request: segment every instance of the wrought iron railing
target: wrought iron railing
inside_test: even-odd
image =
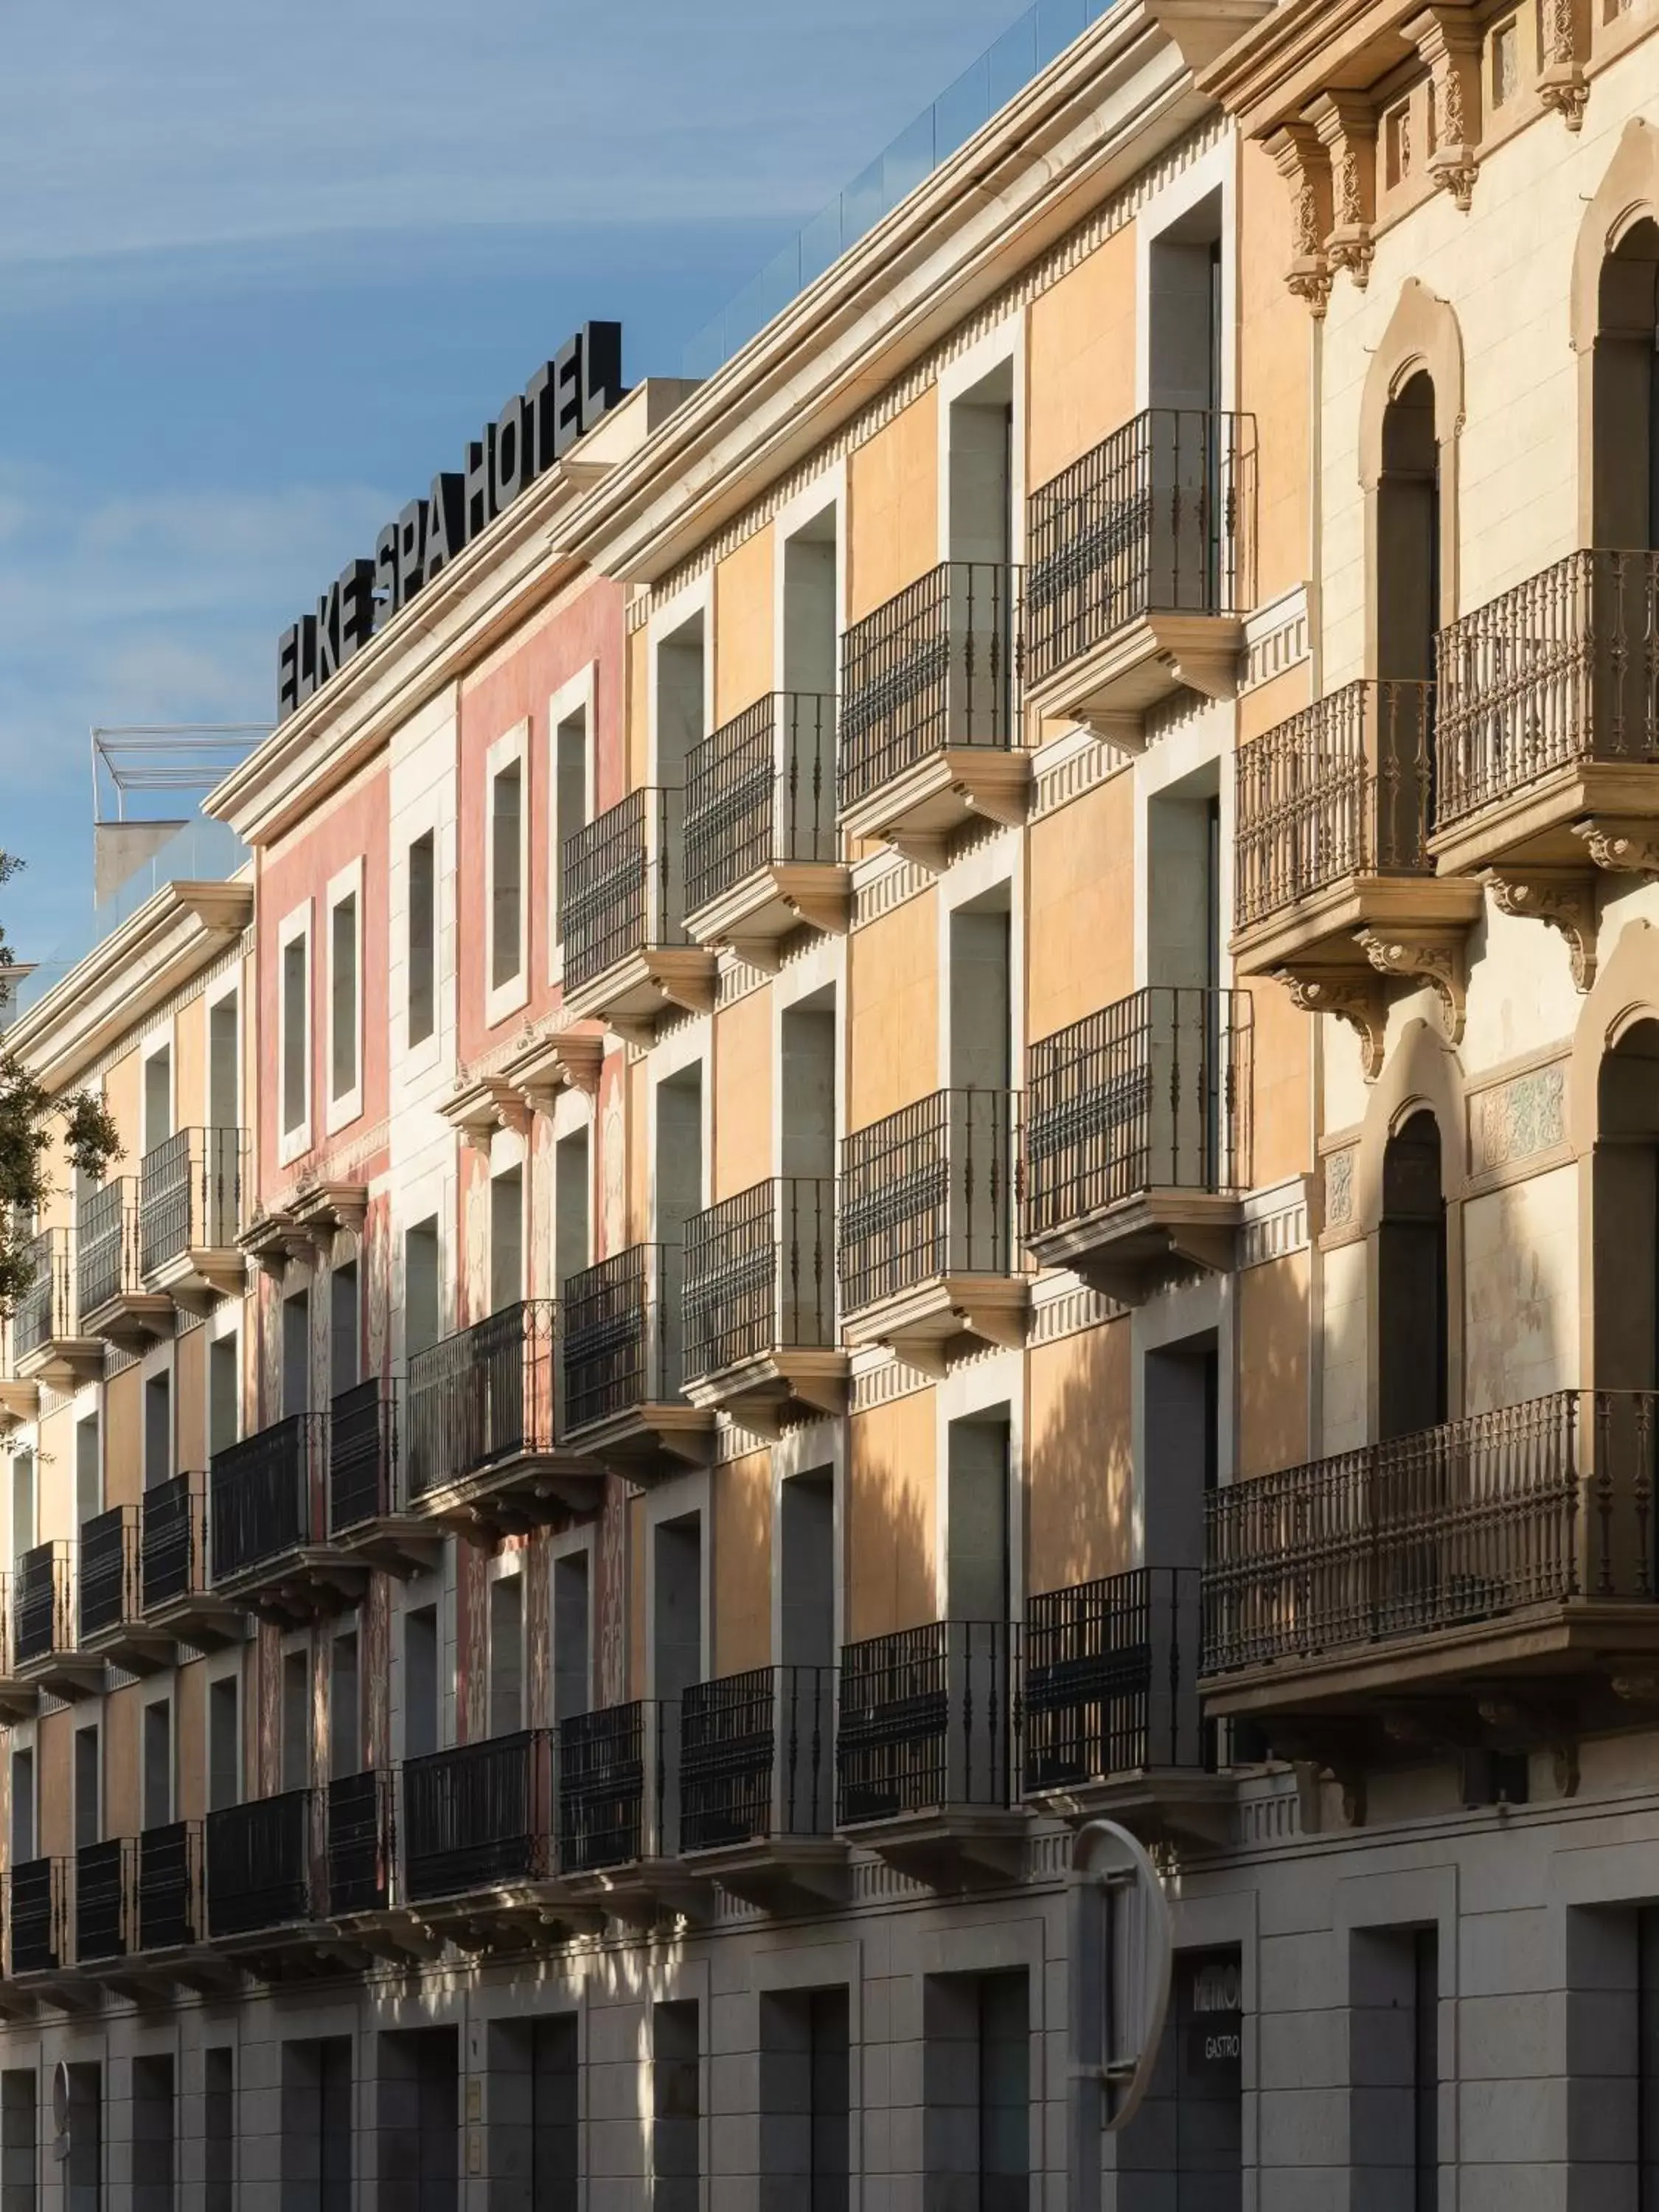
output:
[[[138,1839],[137,1950],[154,1952],[188,1947],[200,1941],[202,1934],[203,1827],[199,1821],[179,1821],[143,1831]]]
[[[684,860],[686,793],[681,789],[640,788],[571,836],[564,843],[560,908],[565,989],[576,989],[641,951],[688,944],[684,922],[688,909]]]
[[[397,1385],[376,1376],[335,1396],[331,1407],[328,1453],[329,1523],[331,1532],[341,1533],[398,1510],[398,1431]]]
[[[1001,563],[947,562],[936,568],[847,630],[842,640],[838,777],[839,807],[844,811],[925,758],[949,748],[1008,748],[1018,743],[1020,661],[1019,571]]]
[[[0,1680],[10,1678],[15,1666],[15,1625],[14,1609],[14,1577],[9,1574],[0,1574]]]
[[[562,1303],[564,1422],[572,1434],[641,1406],[674,1400],[684,1381],[684,1254],[679,1244],[639,1244],[629,1248],[565,1282]]]
[[[1024,1786],[1027,1794],[1061,1790],[1151,1769],[1202,1769],[1212,1763],[1212,1742],[1198,1698],[1201,1588],[1199,1569],[1143,1568],[1030,1598],[1024,1634],[1023,1700]]]
[[[923,1283],[955,1273],[1010,1273],[1016,1258],[1018,1094],[1004,1090],[943,1090],[843,1139],[840,1192],[839,1261],[842,1310],[854,1313]]]
[[[16,1300],[11,1327],[12,1357],[15,1363],[52,1343],[75,1337],[78,1334],[75,1299],[74,1238],[66,1228],[46,1231],[33,1239],[26,1249],[33,1269],[31,1281]]]
[[[210,1528],[213,1581],[222,1583],[319,1540],[325,1525],[321,1504],[326,1449],[325,1417],[316,1413],[291,1415],[213,1455],[210,1470]]]
[[[778,1349],[830,1347],[836,1342],[835,1304],[835,1184],[830,1179],[784,1178],[768,1181],[690,1218],[685,1231],[684,1291],[685,1376],[691,1381],[722,1372]]]
[[[62,1539],[33,1547],[16,1561],[13,1577],[15,1659],[20,1666],[75,1649],[76,1601],[74,1543]]]
[[[79,1965],[125,1957],[131,1946],[131,1911],[136,1854],[132,1839],[113,1838],[81,1846],[75,1856],[74,1875],[75,1959]]]
[[[9,1974],[54,1972],[70,1962],[71,1864],[65,1857],[40,1857],[13,1865],[9,1880]]]
[[[1659,762],[1659,552],[1584,550],[1572,554],[1444,629],[1437,641],[1438,709],[1436,734],[1438,822],[1443,827],[1572,762],[1636,765]]]
[[[141,1241],[143,1269],[146,1275],[193,1250],[228,1250],[241,1230],[246,1133],[235,1128],[199,1127],[182,1129],[145,1155],[141,1164]]]
[[[384,1910],[390,1902],[396,1856],[393,1777],[389,1769],[370,1770],[328,1782],[325,1798],[328,1910],[335,1917]]]
[[[665,1848],[674,1833],[676,1814],[678,1706],[638,1700],[565,1718],[558,1730],[558,1868],[562,1875],[579,1874],[633,1863]]]
[[[1097,646],[1126,624],[1151,613],[1243,614],[1254,605],[1255,422],[1248,416],[1158,407],[1143,412],[1032,494],[1028,503],[1025,635],[1027,680],[1035,684]]]
[[[686,908],[692,914],[756,872],[775,864],[830,863],[838,858],[836,785],[836,700],[829,696],[774,692],[716,731],[688,757],[685,800]]]
[[[554,1450],[556,1437],[557,1309],[553,1301],[532,1299],[509,1306],[410,1358],[405,1389],[405,1436],[410,1496],[415,1498],[501,1462]]]
[[[77,1301],[80,1315],[88,1316],[120,1296],[136,1293],[143,1288],[140,1268],[140,1182],[137,1176],[122,1176],[111,1181],[81,1203],[76,1217]]]
[[[314,1916],[314,1864],[318,1856],[313,1791],[302,1789],[209,1812],[205,1825],[208,1933],[215,1939],[309,1920]]]
[[[1420,682],[1361,680],[1340,689],[1238,749],[1235,763],[1235,910],[1237,927],[1245,928],[1319,891],[1357,876],[1431,872],[1426,840],[1435,817],[1431,741],[1435,708],[1434,687]]]
[[[550,1873],[552,1794],[550,1738],[544,1729],[528,1729],[483,1740],[406,1761],[402,1770],[404,1893],[410,1901],[490,1888],[543,1878]]]
[[[1656,1393],[1565,1390],[1286,1471],[1236,1482],[1207,1499],[1203,1639],[1206,1675],[1273,1665],[1505,1615],[1539,1604],[1653,1601]]]
[[[1018,1714],[1015,1698],[1018,1632],[1006,1622],[944,1621],[845,1646],[842,1654],[836,1763],[838,1823],[846,1827],[930,1812],[1007,1807],[1018,1784]]]
[[[187,1471],[145,1489],[142,1500],[141,1571],[142,1601],[144,1611],[202,1591],[206,1586],[208,1475],[204,1470]]]
[[[84,1522],[79,1538],[78,1616],[80,1641],[136,1619],[141,1608],[140,1556],[140,1515],[137,1506],[117,1506]]]
[[[828,1835],[834,1827],[835,1670],[830,1667],[768,1666],[692,1686],[684,1692],[680,1705],[679,1837],[681,1850],[690,1852],[770,1839]]]
[[[1024,1231],[1028,1238],[1056,1230],[1153,1189],[1226,1193],[1247,1188],[1250,1179],[1252,1002],[1248,992],[1152,986],[1031,1046],[1024,1147]]]

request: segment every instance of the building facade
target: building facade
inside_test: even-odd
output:
[[[173,884],[6,1031],[56,1094],[100,1088],[126,1146],[105,1186],[55,1200],[0,1387],[11,1516],[0,2207],[763,2209],[1260,2208],[1659,2203],[1654,1425],[1658,1308],[1655,346],[1659,324],[1659,21],[1649,0],[1502,7],[1355,0],[1121,0],[1077,10],[1076,34],[715,374],[647,381],[492,503],[524,413],[495,428],[477,528],[212,796],[252,858],[228,884]],[[1146,2103],[1079,2159],[1071,1857],[1092,1814],[1139,1834],[1164,1874],[1176,1939],[1170,2021]]]

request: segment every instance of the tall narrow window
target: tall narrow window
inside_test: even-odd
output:
[[[223,1675],[211,1683],[208,1698],[208,1785],[209,1809],[215,1810],[239,1803],[241,1796],[241,1756],[239,1685],[235,1675]]]
[[[220,1000],[209,1009],[209,1121],[216,1129],[234,1129],[240,1124],[240,1035],[237,999],[233,995]]]
[[[281,1666],[282,1783],[284,1792],[305,1789],[310,1784],[312,1765],[312,1710],[310,1654],[303,1649],[285,1654]]]
[[[422,1607],[409,1610],[404,1617],[404,1733],[405,1758],[417,1758],[439,1748],[440,1729],[437,1611],[434,1607]]]
[[[404,1247],[405,1356],[411,1357],[438,1341],[441,1322],[440,1239],[436,1217],[410,1226],[405,1232]]]
[[[234,2053],[229,2045],[210,2046],[204,2052],[204,2212],[234,2212],[234,2156],[235,2129],[234,2095]]]
[[[428,830],[410,845],[408,860],[407,1020],[409,1046],[416,1046],[432,1036],[435,1021],[435,990],[436,890],[434,835]]]
[[[102,1801],[102,1765],[100,1731],[96,1724],[76,1729],[74,1743],[74,1834],[77,1850],[101,1841]]]
[[[362,1768],[358,1637],[354,1632],[335,1637],[332,1648],[330,1689],[330,1771],[334,1778],[355,1776]]]
[[[489,1627],[489,1721],[492,1735],[515,1734],[523,1725],[524,1626],[522,1577],[519,1575],[500,1577],[490,1585]]]
[[[282,1344],[283,1411],[285,1419],[310,1410],[310,1300],[308,1291],[301,1291],[284,1298],[282,1311]]]
[[[356,1261],[332,1269],[330,1279],[331,1351],[331,1395],[337,1396],[351,1389],[359,1381],[359,1297],[360,1278]]]
[[[20,1559],[34,1547],[36,1540],[35,1457],[32,1450],[15,1453],[12,1462],[12,1516],[14,1558]]]
[[[589,1263],[589,1159],[588,1133],[585,1127],[557,1141],[555,1154],[555,1273],[561,1292],[565,1281],[585,1270]]]
[[[331,1100],[344,1099],[359,1087],[358,898],[355,892],[339,900],[331,910]]]
[[[239,1431],[240,1380],[239,1336],[233,1331],[213,1340],[208,1350],[208,1418],[210,1453],[219,1452],[237,1441]]]
[[[496,773],[491,783],[491,830],[492,917],[490,988],[498,988],[517,979],[521,970],[521,883],[522,766],[516,760]]]
[[[10,1856],[13,1866],[30,1861],[34,1856],[35,1820],[34,1755],[32,1747],[14,1751],[11,1760],[11,1813]]]
[[[131,2079],[131,2212],[173,2212],[175,2189],[175,2097],[174,2060],[171,2052],[134,2056]]]
[[[77,1523],[82,1527],[103,1510],[101,1460],[99,1418],[95,1413],[77,1422],[76,1428],[76,1465]]]
[[[145,1379],[143,1401],[144,1483],[147,1488],[167,1480],[173,1471],[171,1375],[164,1370]]]
[[[566,842],[585,826],[586,819],[588,736],[586,708],[580,708],[557,723],[554,738],[554,787],[555,823],[551,847],[553,913],[560,914],[563,890],[563,855]]]
[[[144,1151],[151,1153],[166,1142],[173,1133],[173,1099],[171,1048],[164,1048],[146,1058],[143,1067]]]
[[[586,1712],[589,1707],[590,1599],[588,1553],[585,1549],[557,1558],[552,1565],[553,1612],[554,1716],[556,1722]]]
[[[282,950],[282,1006],[281,1089],[283,1134],[290,1137],[303,1129],[307,1119],[308,1097],[307,1039],[307,945],[303,934],[289,939]]]
[[[492,1311],[498,1312],[518,1303],[524,1296],[523,1264],[523,1173],[517,1166],[492,1178],[490,1191],[490,1286]]]
[[[147,1830],[169,1826],[173,1817],[173,1769],[172,1710],[170,1702],[163,1698],[145,1706],[143,1715],[143,1825]]]

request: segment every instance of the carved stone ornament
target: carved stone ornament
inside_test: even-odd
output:
[[[1413,43],[1432,78],[1437,121],[1437,143],[1429,162],[1429,175],[1438,188],[1448,192],[1463,212],[1469,210],[1479,169],[1479,144],[1482,129],[1480,72],[1481,33],[1461,9],[1436,4],[1401,26],[1401,35]]]
[[[1540,63],[1539,93],[1544,105],[1561,115],[1569,130],[1576,133],[1581,129],[1589,91],[1584,75],[1576,0],[1543,0],[1540,14]]]
[[[1597,921],[1595,879],[1587,871],[1543,868],[1529,870],[1508,867],[1486,871],[1483,878],[1497,908],[1512,918],[1534,919],[1550,925],[1565,939],[1571,953],[1573,980],[1579,993],[1587,993],[1595,981]]]
[[[1440,932],[1400,929],[1387,931],[1367,928],[1356,933],[1356,940],[1377,973],[1431,985],[1440,1000],[1443,1027],[1449,1042],[1455,1045],[1462,1042],[1466,1016],[1462,937],[1448,937]]]
[[[1361,1044],[1363,1073],[1368,1083],[1379,1077],[1385,1060],[1387,1014],[1383,988],[1376,977],[1361,970],[1297,972],[1284,969],[1276,971],[1273,979],[1285,988],[1293,1005],[1304,1012],[1333,1015],[1353,1030]]]
[[[1367,285],[1374,256],[1376,119],[1368,101],[1358,94],[1337,92],[1322,95],[1306,112],[1330,161],[1334,194],[1333,226],[1324,245],[1330,270],[1346,269],[1360,290]]]
[[[1659,836],[1645,823],[1595,817],[1572,825],[1573,834],[1583,840],[1591,858],[1599,870],[1619,873],[1659,874]]]
[[[1298,123],[1284,125],[1263,143],[1291,191],[1294,255],[1285,281],[1292,295],[1304,300],[1317,319],[1327,313],[1333,276],[1325,242],[1333,227],[1331,167],[1328,151],[1311,124]]]

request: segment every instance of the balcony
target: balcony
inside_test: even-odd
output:
[[[829,1667],[768,1666],[688,1688],[680,1706],[679,1848],[688,1864],[742,1898],[770,1910],[790,1911],[846,1902],[850,1893],[847,1846],[835,1832],[836,1675]]]
[[[1018,1269],[1017,1186],[1018,1094],[989,1090],[943,1090],[843,1139],[838,1267],[844,1339],[852,1345],[888,1344],[910,1364],[938,1376],[945,1373],[952,1345],[964,1336],[982,1344],[1018,1346],[1024,1343],[1030,1286]]]
[[[331,1546],[399,1575],[427,1570],[435,1560],[437,1546],[430,1522],[404,1510],[402,1499],[398,1390],[393,1382],[376,1376],[335,1396],[331,1406],[328,1431],[328,1524]]]
[[[324,1794],[328,1912],[371,1952],[403,1962],[417,1956],[434,1956],[441,1946],[417,1930],[409,1915],[390,1917],[401,1901],[396,1865],[397,1840],[394,1812],[394,1775],[390,1769],[372,1769],[328,1782]]]
[[[246,1266],[237,1240],[244,1226],[243,1210],[246,1134],[237,1128],[199,1127],[181,1130],[145,1155],[141,1165],[140,1248],[142,1272],[146,1290],[167,1293],[177,1305],[192,1313],[205,1313],[219,1300],[243,1290]]]
[[[705,1012],[714,1005],[716,957],[687,933],[684,859],[685,793],[677,789],[638,789],[569,838],[563,850],[560,922],[564,951],[563,1011],[573,1020],[597,1018],[629,1041],[646,1047],[653,1042],[658,1018],[669,1006]]]
[[[1593,981],[1597,872],[1642,875],[1659,868],[1659,714],[1652,678],[1653,641],[1659,617],[1659,554],[1644,551],[1577,551],[1443,630],[1437,643],[1437,809],[1430,847],[1443,875],[1494,870],[1498,900],[1506,911],[1537,914],[1567,936],[1581,989]]]
[[[101,1692],[106,1670],[102,1658],[81,1653],[76,1634],[77,1607],[76,1545],[62,1540],[40,1545],[23,1554],[15,1563],[12,1585],[14,1668],[18,1680],[70,1701]]]
[[[1019,1805],[1015,1630],[1004,1622],[940,1621],[842,1648],[837,1747],[837,1825],[850,1841],[873,1848],[900,1871],[943,1890],[1018,1881],[1023,1871],[1027,1817]]]
[[[1215,1772],[1213,1732],[1203,1717],[1198,1692],[1202,1586],[1198,1569],[1141,1568],[1028,1600],[1023,1686],[1024,1793],[1028,1802],[1071,1818],[1107,1815],[1128,1826],[1147,1841],[1213,1846],[1226,1840],[1233,1785]]]
[[[675,1856],[680,1827],[679,1706],[672,1701],[634,1701],[564,1718],[558,1729],[558,1865],[562,1889],[571,1897],[620,1918],[647,1925],[665,1916],[706,1917],[713,1898],[709,1882],[691,1873]]]
[[[38,1419],[40,1392],[37,1381],[18,1378],[15,1370],[15,1329],[10,1321],[0,1316],[0,1439],[3,1439],[10,1430]]]
[[[215,1943],[228,1940],[242,1948],[288,1931],[293,1936],[309,1928],[319,1913],[322,1863],[313,1790],[302,1789],[209,1812],[205,1825],[207,1933]]]
[[[301,1626],[360,1600],[366,1586],[367,1567],[330,1541],[326,1534],[327,1417],[305,1413],[289,1416],[213,1455],[210,1470],[211,1585],[216,1595],[250,1606],[261,1617],[286,1626]]]
[[[1139,750],[1145,743],[1145,714],[1184,688],[1212,698],[1231,699],[1237,690],[1246,615],[1254,605],[1255,439],[1253,416],[1155,408],[1135,418],[1033,494],[1028,502],[1025,611],[1025,699],[1042,718],[1083,726],[1120,750]]]
[[[1619,1708],[1608,1683],[1651,1681],[1659,1644],[1654,1563],[1655,1393],[1566,1390],[1275,1474],[1239,1481],[1208,1499],[1204,1585],[1203,1687],[1211,1714],[1257,1717],[1283,1755],[1328,1753],[1336,1740],[1379,1751],[1418,1741],[1506,1750],[1548,1747],[1565,1759],[1585,1719]]]
[[[210,1553],[207,1524],[208,1474],[204,1471],[188,1471],[146,1488],[141,1502],[140,1571],[141,1603],[146,1626],[167,1634],[199,1651],[208,1650],[240,1636],[243,1617],[240,1609],[214,1590],[208,1573]]]
[[[14,1576],[0,1575],[0,1725],[36,1716],[40,1706],[40,1689],[33,1680],[25,1680],[17,1675],[15,1651],[15,1621],[13,1602]]]
[[[112,1838],[79,1847],[74,1861],[74,1959],[77,1966],[96,1966],[122,1960],[129,1952],[131,1934],[130,1916],[136,1855],[131,1839]]]
[[[412,1514],[471,1523],[482,1517],[503,1530],[527,1528],[564,1511],[592,1510],[599,1501],[604,1475],[592,1462],[566,1448],[561,1438],[557,1400],[558,1355],[557,1308],[550,1300],[516,1303],[409,1358],[405,1395],[408,1492]]]
[[[188,1951],[200,1944],[205,1929],[203,1905],[203,1827],[198,1821],[179,1821],[143,1831],[137,1841],[136,1952],[147,1956]]]
[[[624,1466],[632,1480],[644,1483],[686,1464],[705,1465],[713,1453],[714,1412],[688,1403],[680,1392],[684,1373],[684,1254],[680,1245],[640,1243],[568,1279],[564,1286],[562,1358],[564,1416],[568,1437],[597,1461]]]
[[[13,1372],[18,1382],[44,1384],[67,1395],[84,1382],[102,1376],[105,1364],[104,1340],[84,1331],[78,1318],[73,1237],[69,1231],[58,1229],[38,1235],[27,1248],[34,1274],[29,1286],[17,1299],[11,1325]]]
[[[848,1358],[838,1345],[835,1307],[835,1185],[831,1179],[770,1179],[691,1218],[685,1230],[684,1293],[685,1394],[696,1406],[727,1408],[754,1432],[776,1435],[785,1421],[846,1411]]]
[[[1341,689],[1239,749],[1235,763],[1235,931],[1231,947],[1240,974],[1273,976],[1304,1011],[1336,1014],[1359,1036],[1368,1078],[1380,1073],[1384,1048],[1388,984],[1394,978],[1436,990],[1449,1038],[1462,1038],[1464,990],[1463,934],[1484,908],[1481,885],[1436,877],[1428,847],[1432,793],[1433,688],[1419,682],[1361,681]]]
[[[696,746],[688,760],[685,823],[686,926],[690,936],[710,947],[727,946],[756,967],[775,971],[785,939],[804,927],[835,935],[846,933],[851,916],[850,872],[842,863],[836,821],[836,700],[824,695],[770,694]]]
[[[1034,1045],[1030,1049],[1023,1233],[1026,1247],[1045,1267],[1070,1267],[1092,1287],[1131,1305],[1193,1270],[1227,1271],[1233,1266],[1242,1196],[1250,1182],[1252,1008],[1249,993],[1153,986]]]
[[[405,1761],[403,1769],[403,1895],[410,1910],[454,1934],[456,1940],[497,1950],[534,1943],[549,1926],[573,1922],[554,1875],[554,1757],[551,1736],[545,1729],[522,1729]]]
[[[124,1351],[140,1351],[153,1340],[172,1334],[175,1310],[168,1296],[146,1289],[141,1270],[139,1178],[118,1177],[85,1200],[78,1210],[76,1226],[78,1310],[88,1334],[100,1336]]]
[[[1029,806],[1030,765],[1021,742],[1019,572],[1003,564],[945,562],[847,630],[843,638],[839,767],[840,823],[848,838],[882,840],[923,867],[943,868],[954,836],[972,821],[1022,824]]]
[[[43,1857],[12,1865],[9,1879],[8,1930],[9,1940],[9,1976],[12,1978],[56,1974],[69,1967],[72,1957],[70,1915],[71,1862],[61,1857]]]
[[[116,1506],[83,1523],[78,1546],[78,1648],[83,1655],[108,1660],[141,1676],[173,1663],[175,1656],[173,1637],[145,1621],[143,1600],[142,1515],[138,1506]]]

